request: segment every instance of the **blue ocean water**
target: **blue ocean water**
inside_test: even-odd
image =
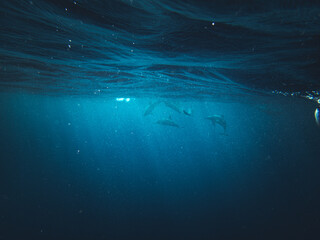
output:
[[[316,122],[315,110],[319,107],[319,53],[320,5],[318,1],[155,1],[150,0],[70,1],[24,1],[12,0],[0,2],[0,239],[278,239],[318,239],[320,235],[320,174],[320,129]]]

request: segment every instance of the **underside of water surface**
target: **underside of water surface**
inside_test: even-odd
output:
[[[23,1],[1,1],[0,51],[1,57],[0,83],[2,89],[13,88],[22,88],[37,93],[94,95],[99,94],[116,96],[123,94],[135,97],[153,96],[195,98],[210,97],[215,98],[228,95],[241,97],[256,93],[278,91],[290,92],[319,91],[319,4],[315,1],[243,1],[149,1]]]

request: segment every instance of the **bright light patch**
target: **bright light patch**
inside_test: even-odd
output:
[[[128,98],[116,98],[116,101],[121,102],[126,101],[124,102],[128,102],[132,99]]]

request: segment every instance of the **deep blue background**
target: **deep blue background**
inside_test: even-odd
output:
[[[145,99],[134,99],[129,102],[117,102],[113,99],[69,97],[50,97],[21,94],[1,94],[0,148],[1,156],[0,235],[2,239],[207,239],[280,239],[315,239],[319,234],[319,202],[320,196],[319,187],[319,146],[320,132],[314,121],[312,114],[314,108],[312,104],[292,98],[252,99],[257,102],[263,100],[264,104],[250,104],[184,101],[175,104],[191,107],[195,113],[192,117],[181,115],[159,104],[153,115],[144,117],[143,113],[150,100]],[[212,126],[204,117],[213,113],[224,114],[228,123],[227,136],[219,134],[224,130]],[[154,124],[155,120],[171,115],[181,127],[176,128]]]

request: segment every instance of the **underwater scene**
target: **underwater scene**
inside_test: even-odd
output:
[[[154,239],[193,239],[197,240],[228,239],[320,239],[320,1],[284,0],[279,1],[193,0],[2,0],[0,4],[0,240],[41,239],[101,239],[109,240]]]

